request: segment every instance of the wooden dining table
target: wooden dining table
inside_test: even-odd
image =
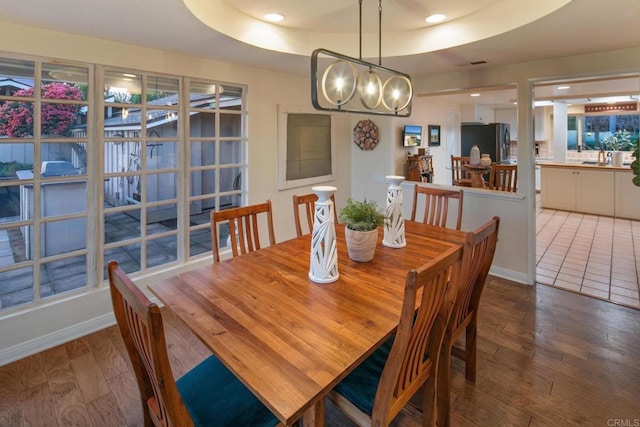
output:
[[[401,249],[382,246],[383,231],[380,227],[375,257],[370,263],[353,262],[348,256],[344,235],[344,225],[336,225],[339,279],[331,284],[316,284],[308,278],[310,255],[310,234],[282,242],[260,250],[198,268],[152,284],[148,287],[168,309],[172,310],[194,333],[273,413],[284,425],[291,425],[301,417],[304,425],[324,425],[324,397],[333,387],[394,333],[398,323],[407,272],[418,267],[452,247],[461,246],[467,233],[409,221],[405,221],[407,246]]]

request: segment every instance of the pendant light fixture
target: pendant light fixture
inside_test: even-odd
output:
[[[320,48],[313,51],[311,58],[311,91],[312,103],[315,109],[327,111],[362,113],[403,117],[409,117],[411,113],[413,90],[410,76],[406,74],[381,66],[381,42],[382,0],[379,0],[379,60],[377,65],[362,60],[362,4],[363,0],[359,0],[359,55],[358,59]]]

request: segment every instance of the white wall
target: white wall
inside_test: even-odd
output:
[[[507,256],[516,272],[526,263],[525,275],[527,283],[533,285],[535,281],[535,193],[534,162],[533,93],[532,88],[535,83],[552,80],[593,77],[609,77],[617,75],[636,74],[640,73],[640,47],[566,57],[560,61],[555,59],[542,61],[481,68],[413,78],[415,93],[443,93],[454,90],[470,90],[476,88],[499,87],[517,84],[518,162],[518,193],[525,198],[517,208],[504,211],[500,216],[512,216],[517,219],[509,229],[509,238],[498,245],[508,245],[496,255],[495,263],[503,264],[502,255]],[[465,205],[465,212],[470,204],[475,208],[482,206],[478,200]],[[494,210],[491,203],[487,208]]]
[[[251,141],[249,151],[249,181],[250,203],[272,198],[275,209],[276,240],[293,237],[291,201],[291,194],[309,192],[308,188],[277,191],[277,104],[310,105],[308,78],[212,61],[67,34],[2,23],[0,27],[0,52],[12,52],[196,77],[226,81],[248,85],[249,134]],[[436,76],[414,77],[415,92],[419,93],[518,84],[519,195],[490,195],[488,190],[470,191],[466,194],[463,228],[472,229],[494,214],[502,216],[500,238],[493,272],[532,285],[535,278],[535,251],[533,141],[531,84],[535,81],[551,78],[589,76],[640,71],[640,48],[563,58],[562,62],[554,60],[448,73]],[[403,120],[380,116],[336,115],[333,124],[340,136],[337,147],[336,195],[338,207],[342,206],[350,195],[357,198],[368,197],[383,205],[386,193],[385,174],[406,174],[404,166],[407,153],[400,143],[400,130],[403,124],[421,124],[426,134],[428,124],[445,124],[446,110],[456,111],[457,107],[440,104],[426,98],[415,97],[413,116]],[[108,292],[103,286],[91,293],[54,301],[23,313],[5,314],[0,320],[0,365],[103,327],[113,322]],[[364,152],[353,144],[352,131],[357,121],[368,117],[379,126],[381,141],[375,150]],[[446,176],[446,147],[433,148],[436,183]],[[143,288],[156,277],[139,277],[136,282]],[[175,270],[154,275],[163,276],[174,274]],[[405,210],[411,199],[405,196]]]
[[[273,203],[276,240],[281,241],[295,236],[293,224],[292,195],[310,192],[310,188],[296,188],[284,191],[277,191],[277,104],[310,106],[309,83],[307,77],[279,73],[105,41],[5,23],[0,24],[0,54],[11,52],[48,58],[69,60],[223,81],[247,85],[249,152],[249,202],[254,203],[270,198]],[[0,314],[0,365],[83,335],[113,323],[110,296],[102,282],[86,294],[61,297],[25,311]],[[334,155],[337,161],[336,180],[330,184],[339,188],[336,197],[338,206],[343,205],[351,192],[350,154],[351,116],[337,114],[331,122],[339,136]],[[142,289],[146,289],[146,284],[155,279],[175,273],[175,269],[135,279]],[[181,266],[177,270],[184,270],[188,266]]]

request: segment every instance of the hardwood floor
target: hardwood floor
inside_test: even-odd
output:
[[[465,382],[462,363],[454,359],[452,370],[452,426],[459,426],[631,426],[640,424],[640,311],[546,286],[526,287],[490,277],[479,309],[479,331],[478,376],[476,385]],[[141,426],[141,412],[136,383],[117,329],[112,327],[0,368],[0,426]],[[177,378],[210,353],[174,316],[164,311],[172,366]],[[420,418],[407,409],[396,418],[393,425],[411,427],[420,425]],[[347,426],[351,424],[328,403],[327,426]]]

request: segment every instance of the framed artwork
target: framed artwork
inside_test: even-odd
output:
[[[438,125],[428,125],[428,137],[429,135],[428,144],[430,146],[439,146],[441,137],[440,132],[440,126]]]

